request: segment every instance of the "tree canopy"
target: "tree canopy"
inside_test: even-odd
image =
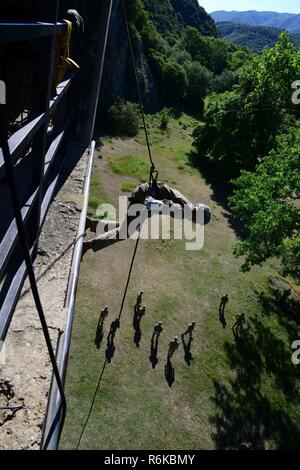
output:
[[[287,34],[283,33],[280,37],[274,48],[265,50],[261,56],[255,57],[240,71],[238,84],[233,91],[218,95],[213,95],[210,99],[205,114],[205,126],[199,125],[194,134],[194,145],[199,155],[206,156],[213,161],[227,178],[238,176],[242,169],[254,170],[259,159],[264,157],[276,144],[276,137],[287,121],[298,112],[297,107],[291,101],[291,85],[295,78],[300,76],[300,54],[290,42]]]
[[[246,239],[237,244],[234,251],[237,256],[244,256],[243,270],[249,270],[251,266],[259,265],[272,257],[279,257],[282,263],[283,273],[295,277],[299,282],[300,278],[300,180],[299,176],[300,162],[300,139],[294,135],[290,136],[281,136],[276,150],[272,150],[257,167],[254,172],[243,171],[241,176],[235,181],[236,189],[230,201],[233,213],[244,223],[248,233]]]

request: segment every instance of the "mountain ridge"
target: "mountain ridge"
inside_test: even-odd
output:
[[[238,46],[243,46],[247,47],[254,52],[260,54],[265,47],[274,47],[274,46],[283,30],[277,28],[258,25],[254,26],[240,23],[222,22],[217,23],[217,28],[222,38]],[[290,38],[294,45],[298,48],[300,47],[300,34],[289,33]]]
[[[300,34],[300,14],[288,13],[282,13],[270,11],[258,11],[254,10],[242,11],[236,11],[234,10],[230,11],[220,10],[210,13],[211,17],[217,22],[227,22],[244,24],[252,26],[266,26],[285,30],[291,33],[295,33]]]

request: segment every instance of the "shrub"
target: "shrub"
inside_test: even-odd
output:
[[[169,109],[165,107],[161,112],[160,115],[160,129],[163,130],[167,130],[169,124],[170,118],[170,113]]]
[[[140,121],[139,112],[139,108],[137,104],[117,98],[112,106],[109,108],[108,113],[109,121],[111,129],[114,133],[120,136],[126,136],[133,137],[138,134]]]

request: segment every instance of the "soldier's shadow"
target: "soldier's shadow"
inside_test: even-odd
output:
[[[175,380],[175,371],[170,359],[169,357],[165,366],[165,377],[167,382],[170,388],[174,384]]]
[[[220,305],[219,308],[219,320],[224,329],[226,328],[227,324],[225,316],[225,307]]]
[[[152,365],[152,368],[155,369],[155,368],[158,363],[158,338],[157,336],[154,340],[154,337],[152,337],[151,342],[151,350],[149,358]]]
[[[192,336],[190,336],[188,342],[185,341],[185,336],[183,335],[181,336],[182,340],[182,344],[184,349],[184,357],[185,361],[189,367],[191,365],[191,361],[193,361],[193,357],[191,351],[192,340]]]
[[[107,362],[110,363],[111,363],[115,353],[114,335],[109,335],[108,339],[107,340],[107,348],[105,352]]]
[[[101,321],[99,321],[97,326],[95,338],[95,344],[98,350],[99,349],[100,349],[101,344],[103,339],[104,334],[103,329],[103,322]]]

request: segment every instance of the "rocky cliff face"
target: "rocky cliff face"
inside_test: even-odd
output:
[[[200,5],[197,0],[143,0],[144,5],[149,14],[151,19],[160,33],[166,38],[175,37],[183,31],[186,26],[194,27],[199,30],[200,33],[204,35],[217,37],[218,33],[214,21]]]
[[[204,35],[218,37],[218,32],[215,23],[211,16],[206,12],[204,8],[199,5],[198,0],[170,0],[173,8],[183,25],[188,26],[194,27],[200,31]]]
[[[102,87],[102,93],[100,97],[99,116],[98,122],[100,122],[107,108],[115,96],[119,96],[131,101],[137,101],[137,92],[130,58],[129,47],[122,12],[120,0],[115,0],[112,13],[105,63]],[[151,22],[160,35],[171,45],[175,43],[183,32],[185,27],[192,26],[196,28],[204,35],[217,36],[218,34],[214,22],[204,9],[200,7],[197,0],[135,0],[137,4],[143,5]],[[134,41],[135,57],[146,112],[156,112],[162,107],[159,98],[159,84],[148,62],[143,42]],[[139,35],[139,21],[133,26]]]
[[[103,77],[102,90],[100,98],[100,108],[106,108],[111,102],[114,96],[119,96],[123,97],[127,100],[136,101],[138,97],[132,66],[128,42],[122,13],[120,0],[115,0],[113,8],[108,39],[105,63]],[[145,108],[147,112],[154,112],[158,110],[160,106],[157,89],[158,85],[143,53],[143,44],[141,43],[135,50],[135,58],[138,69],[138,73],[143,94]]]

